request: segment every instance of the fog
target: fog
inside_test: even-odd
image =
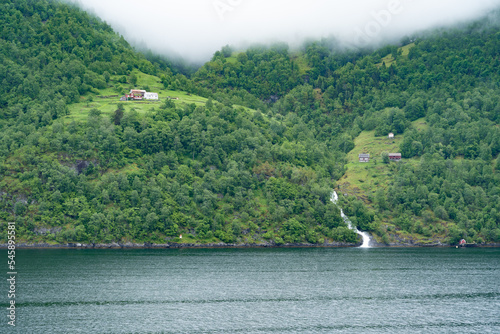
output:
[[[500,6],[500,0],[341,0],[161,0],[66,0],[78,4],[84,9],[100,17],[133,44],[145,46],[155,52],[171,56],[180,56],[190,62],[203,62],[209,60],[215,51],[228,44],[236,48],[243,48],[252,43],[266,43],[278,41],[284,41],[297,46],[306,39],[316,39],[333,36],[349,47],[362,47],[396,41],[415,32],[434,27],[445,26],[477,18]]]

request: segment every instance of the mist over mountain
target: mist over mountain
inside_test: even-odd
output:
[[[266,43],[276,41],[284,41],[296,46],[309,38],[315,39],[334,36],[349,47],[377,46],[384,42],[397,41],[406,35],[428,28],[449,25],[480,17],[500,5],[500,0],[484,0],[479,2],[443,0],[379,0],[327,1],[321,0],[295,1],[276,0],[271,2],[262,0],[247,1],[239,0],[209,0],[169,1],[146,0],[139,3],[129,0],[66,0],[73,2],[103,19],[135,45],[146,46],[153,51],[173,57],[181,57],[189,61],[201,63],[208,60],[215,51],[227,44],[243,48],[250,43]]]

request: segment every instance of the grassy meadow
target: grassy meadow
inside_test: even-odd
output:
[[[417,163],[419,160],[411,159],[404,159],[399,162],[392,162],[388,164],[383,163],[381,155],[385,152],[390,153],[396,153],[400,152],[399,147],[404,138],[403,134],[391,139],[386,136],[380,137],[375,137],[375,130],[370,131],[363,131],[354,141],[355,147],[347,156],[347,170],[344,176],[338,182],[338,188],[341,192],[361,198],[368,204],[371,202],[370,197],[374,195],[377,189],[382,186],[385,189],[390,182],[393,175],[393,170],[396,163]],[[427,127],[424,117],[412,122],[412,126],[420,131],[425,130]],[[365,153],[370,154],[370,162],[366,163],[359,162],[358,154]]]
[[[382,59],[381,63],[377,64],[378,67],[382,66],[384,63],[387,68],[389,68],[394,62],[395,64],[396,60],[392,53],[382,58]],[[399,48],[403,57],[407,57],[409,54],[411,48],[415,46],[415,43],[412,43]]]
[[[152,112],[162,104],[165,99],[170,98],[177,104],[188,104],[205,105],[207,99],[201,96],[193,95],[183,91],[166,90],[158,77],[146,74],[138,71],[133,71],[137,77],[137,82],[135,87],[128,83],[119,83],[119,76],[111,76],[108,88],[99,90],[99,94],[87,94],[81,98],[81,102],[69,105],[70,114],[66,117],[66,122],[86,120],[91,109],[95,108],[99,109],[104,116],[112,114],[117,108],[117,104],[123,104],[125,111],[135,110],[140,113]],[[125,101],[120,101],[121,97],[128,93],[132,89],[141,89],[150,92],[155,92],[159,94],[159,100]]]

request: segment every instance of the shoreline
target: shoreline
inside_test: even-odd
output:
[[[22,243],[16,245],[16,249],[247,249],[270,248],[355,248],[361,246],[361,243],[356,244],[346,243],[334,243],[316,244],[298,243],[277,245],[273,243],[257,244],[232,244],[220,243],[200,244],[188,243],[184,244],[180,243],[171,243],[161,244],[143,243],[141,244],[128,242],[124,244],[118,243],[114,243],[104,244],[100,243],[96,244],[92,243],[89,244],[79,243],[55,244],[41,243],[32,244]],[[455,248],[457,245],[452,245],[439,243],[433,244],[391,244],[387,245],[377,243],[369,248]],[[495,243],[469,246],[464,248],[495,248],[500,247],[500,244]],[[0,244],[0,249],[7,249],[8,244]]]
[[[250,248],[347,248],[360,246],[361,244],[342,243],[312,244],[298,243],[277,245],[273,243],[255,244],[237,244],[215,243],[204,244],[186,243],[169,243],[163,244],[141,243],[133,243],[129,242],[124,244],[120,243],[111,243],[107,244],[99,243],[88,243],[90,244],[78,243],[57,244],[39,243],[33,244],[21,243],[16,245],[16,249],[185,249],[215,249],[232,248],[237,249]],[[9,244],[0,244],[0,249],[6,249]]]

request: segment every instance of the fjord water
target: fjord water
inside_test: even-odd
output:
[[[9,329],[6,318],[6,280],[1,283],[1,303],[4,314],[0,329],[1,333],[334,333],[500,333],[500,249],[441,249],[349,248],[343,249],[311,248],[307,249],[276,249],[88,250],[19,250],[16,255],[18,276],[17,287],[17,326]],[[7,260],[6,250],[0,250],[0,255]]]

